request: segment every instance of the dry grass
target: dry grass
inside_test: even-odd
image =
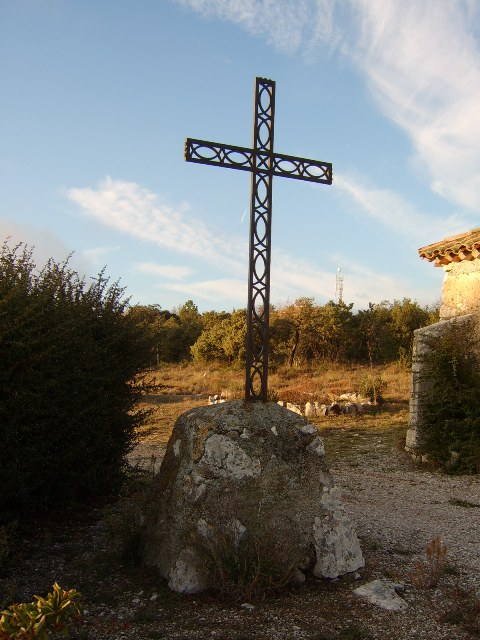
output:
[[[317,418],[311,420],[321,429],[326,441],[327,451],[333,460],[339,455],[351,455],[364,445],[364,438],[376,436],[386,438],[393,444],[400,442],[405,433],[408,416],[408,403],[410,388],[410,371],[398,365],[386,365],[373,368],[358,365],[347,367],[333,365],[307,368],[281,368],[269,374],[269,387],[278,399],[303,404],[309,401],[330,402],[343,393],[357,392],[364,377],[380,378],[386,382],[385,403],[371,414],[356,417],[344,416]],[[244,369],[189,364],[191,365],[163,365],[152,374],[157,385],[157,394],[146,397],[141,406],[152,410],[149,420],[138,432],[139,444],[129,458],[131,462],[156,472],[177,417],[191,408],[206,405],[210,396],[220,394],[229,399],[242,398],[244,394]],[[334,448],[330,447],[329,438],[333,429],[336,434]]]
[[[365,377],[382,378],[387,384],[385,399],[390,402],[404,402],[408,400],[410,391],[410,370],[397,364],[390,364],[371,368],[365,365],[342,366],[338,365],[321,365],[317,367],[299,368],[279,368],[269,373],[269,388],[279,399],[293,401],[303,402],[333,398],[343,393],[357,391]],[[229,398],[243,398],[245,374],[243,368],[230,368],[212,365],[163,365],[154,372],[154,378],[159,387],[160,396],[199,394],[205,396],[226,393]]]
[[[377,638],[459,640],[480,635],[480,600],[470,575],[445,571],[435,589],[417,588],[408,580],[404,596],[410,605],[406,614],[395,614],[366,604],[353,593],[357,576],[346,576],[334,581],[316,581],[257,602],[249,609],[214,598],[211,594],[188,596],[172,593],[156,575],[133,565],[138,549],[136,524],[140,498],[129,492],[124,500],[113,504],[106,520],[95,507],[91,515],[81,514],[78,520],[62,513],[61,522],[50,521],[29,532],[5,576],[0,576],[0,595],[5,601],[24,600],[49,585],[52,575],[61,583],[81,589],[89,612],[85,625],[72,636],[75,640],[118,640],[122,638],[180,638],[188,640],[271,638],[317,640],[372,640]],[[297,388],[298,394],[317,393],[318,388],[341,393],[354,390],[355,381],[367,373],[384,378],[388,384],[385,394],[386,403],[370,414],[361,416],[334,416],[316,420],[326,444],[328,464],[346,492],[345,505],[365,515],[357,522],[367,565],[360,573],[362,583],[384,576],[397,581],[406,579],[418,554],[431,574],[442,566],[442,549],[433,547],[430,553],[435,564],[430,569],[428,552],[415,540],[425,523],[443,499],[445,511],[457,509],[459,521],[467,511],[470,519],[480,503],[470,491],[470,480],[460,492],[456,479],[450,496],[448,490],[431,505],[433,477],[427,485],[404,453],[394,448],[405,434],[408,412],[409,372],[392,366],[374,370],[363,368],[274,372],[270,381],[287,395]],[[161,386],[157,394],[144,400],[154,410],[149,424],[140,431],[141,446],[157,453],[169,438],[176,416],[194,406],[205,405],[209,397],[226,389],[243,388],[243,371],[190,366],[186,367],[164,367],[155,373]],[[404,513],[415,514],[415,522],[405,525],[396,511],[397,497],[416,496],[415,504]],[[378,485],[386,487],[379,503],[369,489]],[[397,522],[395,536],[388,532],[391,522]],[[378,518],[379,504],[385,511],[385,520]],[[148,477],[135,481],[148,486]],[[407,475],[405,484],[398,480]]]

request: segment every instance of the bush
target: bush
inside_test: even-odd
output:
[[[122,298],[124,291],[116,284],[111,285],[102,271],[89,285],[68,267],[68,260],[62,265],[50,260],[42,270],[36,271],[31,250],[21,244],[11,249],[6,241],[0,249],[0,423],[2,443],[2,461],[0,468],[0,520],[44,506],[59,506],[71,501],[82,501],[114,491],[121,484],[126,454],[133,448],[136,427],[144,422],[145,415],[133,409],[143,392],[142,383],[133,382],[149,360],[149,342],[144,330],[126,312],[127,301]]]
[[[68,631],[68,626],[71,622],[78,621],[82,616],[82,609],[78,601],[81,594],[74,589],[67,591],[63,590],[56,582],[52,591],[46,597],[34,596],[35,602],[14,604],[1,612],[0,617],[0,640],[48,640],[49,631]]]
[[[360,395],[369,399],[373,404],[381,404],[384,402],[384,398],[383,394],[387,387],[387,382],[379,376],[366,375],[358,382],[358,391]]]
[[[478,341],[471,323],[454,323],[441,335],[431,338],[423,363],[423,374],[426,378],[425,408],[421,415],[425,435],[423,447],[428,455],[447,471],[457,473],[478,473],[480,469],[480,362]]]

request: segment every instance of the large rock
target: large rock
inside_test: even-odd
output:
[[[323,443],[316,428],[301,417],[274,403],[248,403],[236,401],[191,410],[180,416],[176,423],[155,485],[153,502],[150,506],[143,548],[146,563],[157,568],[173,590],[192,593],[212,587],[229,565],[242,566],[263,558],[273,570],[300,581],[305,579],[305,573],[331,578],[356,570],[364,564],[360,546],[342,505],[339,492],[326,467]]]

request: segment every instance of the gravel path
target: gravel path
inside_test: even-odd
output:
[[[52,523],[33,528],[25,538],[14,565],[0,575],[0,586],[13,588],[18,598],[26,599],[50,588],[55,579],[66,588],[79,587],[84,594],[87,612],[85,625],[70,636],[75,640],[150,640],[161,639],[194,640],[386,640],[465,640],[480,636],[480,603],[473,590],[480,592],[480,477],[450,477],[416,468],[406,455],[392,444],[386,434],[367,437],[364,432],[350,434],[363,442],[354,455],[332,457],[331,472],[342,489],[345,504],[360,538],[366,561],[366,567],[357,574],[330,581],[313,582],[299,589],[242,607],[242,603],[223,603],[210,596],[186,597],[173,594],[153,576],[137,569],[127,571],[115,561],[115,546],[108,523],[101,510],[93,512],[85,521]],[[404,612],[390,612],[368,603],[352,592],[355,588],[377,578],[386,578],[404,585],[401,595],[409,606]],[[446,571],[435,588],[419,588],[419,562],[428,569],[425,548],[438,535],[447,548]],[[148,456],[153,451],[154,443],[149,441]],[[325,436],[334,440],[340,433]]]

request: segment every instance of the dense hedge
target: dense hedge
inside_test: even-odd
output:
[[[131,382],[149,362],[149,337],[125,311],[127,303],[118,284],[111,285],[102,272],[89,285],[64,263],[59,264],[52,260],[38,272],[33,261],[31,250],[22,244],[12,248],[6,241],[0,251],[0,419],[1,441],[0,485],[0,519],[45,506],[60,505],[70,501],[81,501],[106,494],[118,488],[121,481],[126,455],[134,443],[135,427],[144,420],[143,414],[131,412],[142,392],[142,386]]]

